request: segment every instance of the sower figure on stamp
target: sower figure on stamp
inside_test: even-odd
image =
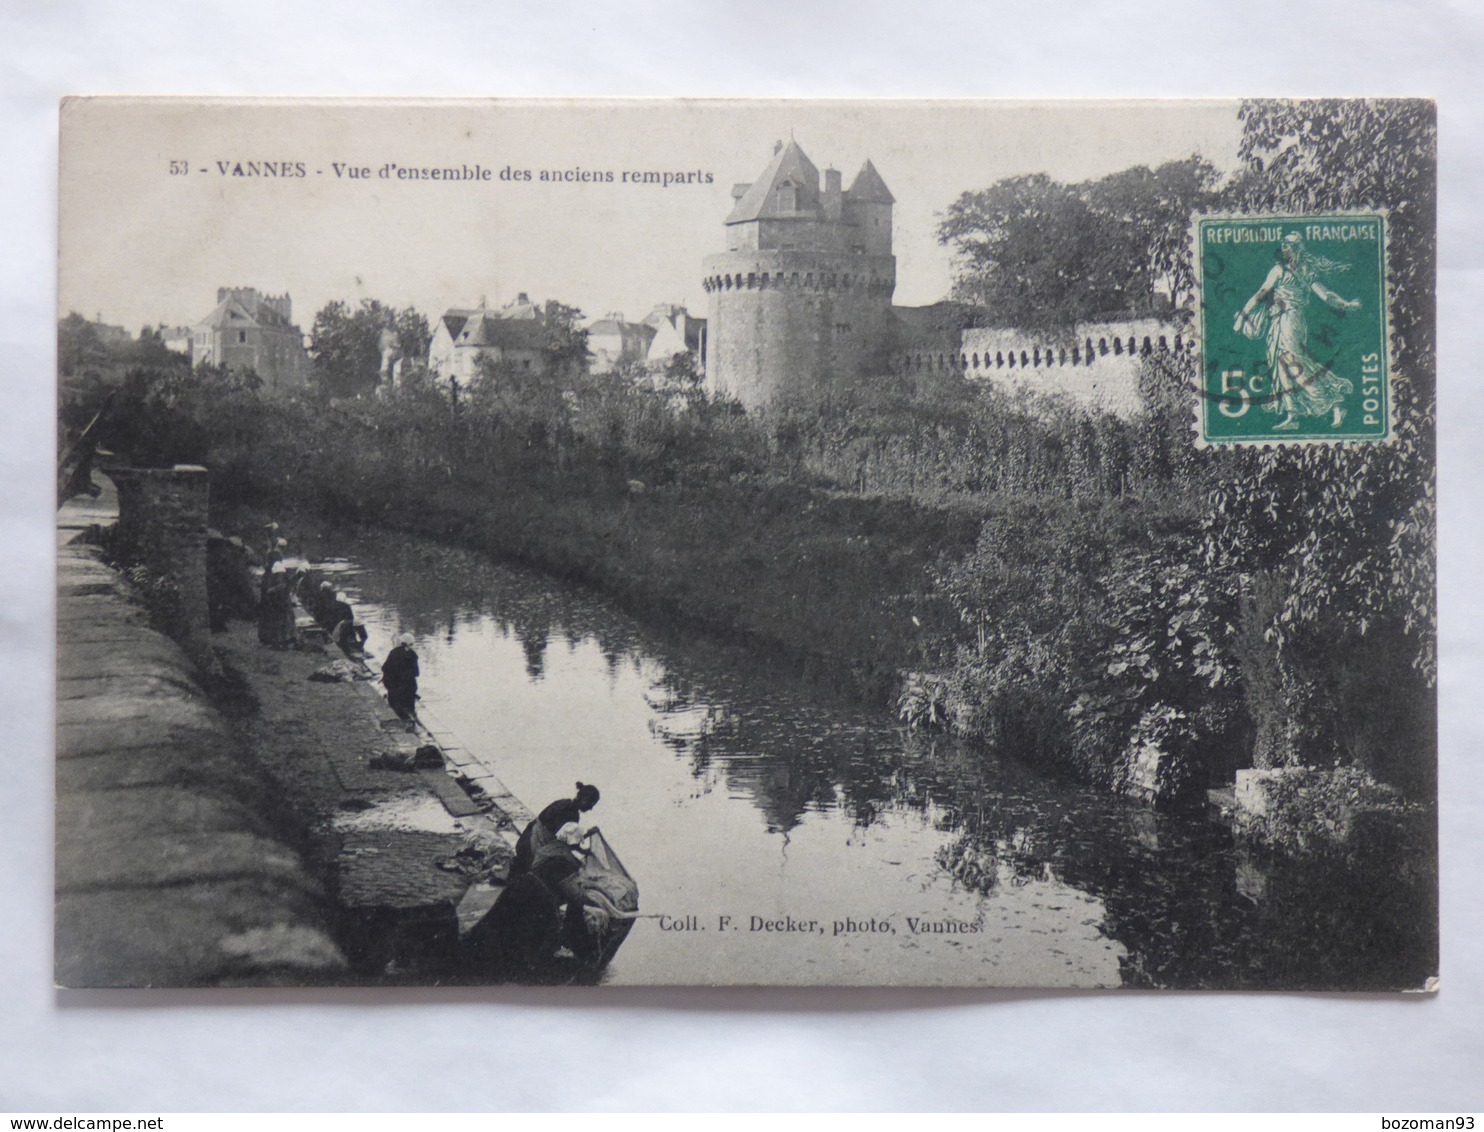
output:
[[[418,656],[413,647],[414,639],[410,633],[403,633],[397,639],[397,644],[388,654],[382,666],[381,681],[386,689],[388,702],[399,718],[411,729],[416,721],[416,705],[418,680],[420,673]]]
[[[1333,412],[1331,426],[1338,428],[1346,414],[1342,402],[1354,389],[1351,381],[1337,375],[1310,354],[1306,311],[1311,294],[1338,312],[1359,311],[1360,300],[1346,300],[1317,281],[1319,272],[1341,272],[1349,267],[1307,252],[1298,233],[1289,233],[1279,247],[1279,260],[1257,292],[1245,303],[1235,318],[1234,329],[1251,340],[1266,335],[1269,366],[1278,396],[1268,409],[1285,414],[1274,430],[1297,430],[1299,416],[1319,416]]]

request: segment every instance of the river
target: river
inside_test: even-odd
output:
[[[1274,862],[1252,852],[1209,816],[1170,814],[1044,775],[980,748],[905,732],[890,716],[800,683],[793,673],[710,638],[642,623],[580,587],[421,540],[387,534],[328,532],[307,539],[307,552],[332,561],[369,628],[371,651],[383,657],[399,631],[416,635],[424,702],[533,809],[572,793],[577,779],[600,786],[603,800],[591,815],[639,883],[646,919],[639,922],[605,975],[612,984],[831,983],[926,985],[1336,988],[1417,986],[1432,969],[1428,882],[1412,873],[1378,875],[1375,861]]]

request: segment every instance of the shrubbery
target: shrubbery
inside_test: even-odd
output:
[[[1393,826],[1396,821],[1424,817],[1423,807],[1407,801],[1397,789],[1377,781],[1372,775],[1358,767],[1325,768],[1301,767],[1274,776],[1263,783],[1264,806],[1259,812],[1238,811],[1238,832],[1263,844],[1294,854],[1320,853],[1348,843],[1355,824],[1380,821]]]

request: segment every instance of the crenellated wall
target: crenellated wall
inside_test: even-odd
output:
[[[1008,328],[976,328],[962,331],[958,351],[907,351],[895,360],[904,373],[957,369],[969,378],[990,382],[1011,390],[1066,396],[1077,403],[1127,416],[1137,412],[1142,405],[1139,390],[1140,358],[1162,352],[1188,352],[1194,345],[1168,323],[1150,318],[1079,323],[1068,335],[1041,334]]]
[[[710,387],[756,409],[785,393],[807,394],[884,369],[896,328],[890,314],[897,270],[892,250],[892,195],[868,159],[847,190],[839,170],[825,169],[822,188],[819,170],[792,139],[775,143],[773,158],[756,181],[733,186],[734,207],[724,221],[727,251],[703,259],[704,286],[709,298],[706,374]]]
[[[753,408],[770,402],[780,391],[822,385],[837,377],[855,377],[884,359],[895,280],[895,257],[799,250],[735,250],[706,258],[704,287],[709,299],[706,370],[715,387]]]

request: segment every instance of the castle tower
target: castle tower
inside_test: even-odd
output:
[[[710,300],[706,370],[708,382],[751,408],[769,403],[781,392],[822,388],[835,381],[857,379],[879,363],[887,346],[895,281],[895,259],[892,253],[892,196],[869,159],[846,190],[839,172],[826,169],[822,188],[819,171],[794,141],[777,145],[774,156],[757,181],[733,187],[735,206],[725,221],[728,251],[705,258],[705,288]]]

